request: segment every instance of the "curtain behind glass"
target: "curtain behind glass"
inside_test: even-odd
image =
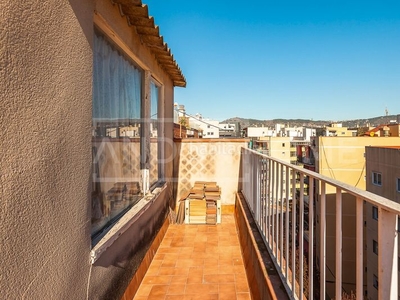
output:
[[[96,33],[94,37],[93,86],[93,141],[92,145],[93,157],[93,181],[92,204],[92,236],[95,243],[107,230],[111,224],[130,208],[138,202],[142,196],[140,189],[140,133],[141,89],[141,71],[137,68],[102,36]]]
[[[141,72],[113,47],[100,35],[95,34],[94,43],[94,58],[93,91],[93,118],[96,119],[113,121],[122,120],[139,120],[140,116],[141,82]]]

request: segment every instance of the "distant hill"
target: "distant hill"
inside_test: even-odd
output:
[[[232,118],[222,121],[222,123],[235,123],[239,122],[242,128],[251,126],[262,127],[273,127],[277,124],[283,124],[287,126],[294,127],[296,126],[299,127],[301,126],[314,128],[323,127],[332,123],[341,123],[345,127],[356,127],[373,126],[377,126],[390,123],[391,120],[396,120],[398,115],[388,115],[365,119],[359,119],[339,121],[323,120],[296,119],[280,119],[264,120],[236,117]]]

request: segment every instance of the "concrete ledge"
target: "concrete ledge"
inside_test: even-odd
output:
[[[120,300],[132,300],[140,286],[141,283],[155,255],[162,241],[169,226],[169,218],[167,217],[163,225],[154,239],[151,245],[141,263],[139,267],[128,286],[124,294]]]
[[[241,193],[237,193],[236,198],[235,214],[239,235],[239,239],[243,255],[243,258],[248,281],[252,296],[252,299],[289,299],[283,286],[279,276],[276,272],[275,268],[267,250],[255,224],[248,208]]]

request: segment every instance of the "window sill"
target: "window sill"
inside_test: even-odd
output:
[[[155,200],[160,193],[166,188],[166,183],[163,186],[156,188],[150,193],[145,196],[133,207],[123,216],[117,221],[114,225],[99,241],[92,249],[90,254],[90,258],[91,264],[95,263],[100,257],[119,237],[121,235],[142,215]]]

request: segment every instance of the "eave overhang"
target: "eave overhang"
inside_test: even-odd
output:
[[[141,0],[112,0],[112,2],[119,5],[121,13],[126,17],[129,25],[133,27],[135,31],[140,37],[142,42],[150,51],[155,57],[159,65],[163,68],[173,81],[174,86],[185,87],[186,85],[186,80],[182,72],[174,58],[167,44],[163,39],[159,32],[159,27],[155,25],[153,17],[149,16],[148,11],[148,6],[142,4]]]

